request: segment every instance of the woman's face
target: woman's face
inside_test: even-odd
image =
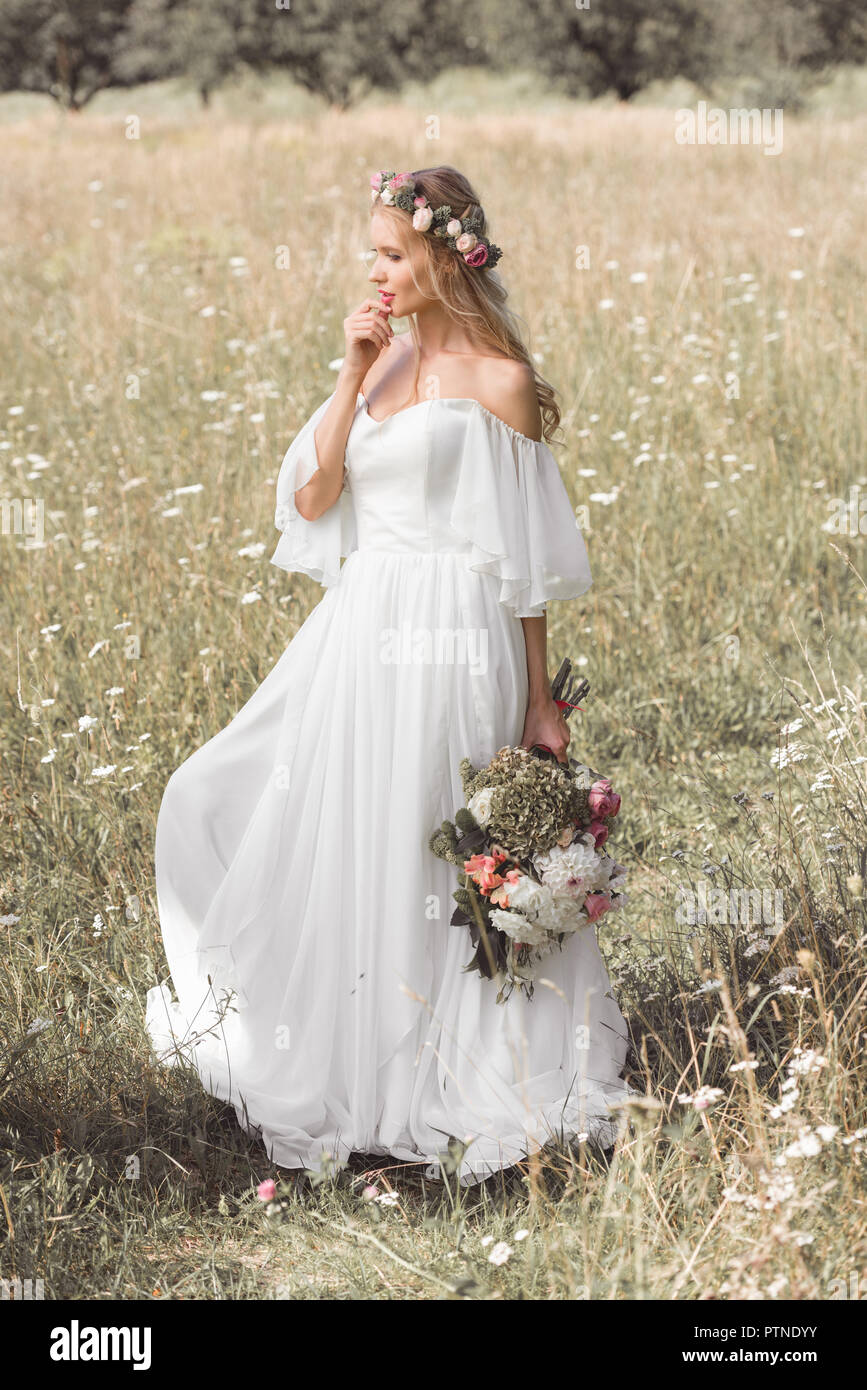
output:
[[[406,243],[410,236],[418,238],[419,234],[413,230],[406,232],[396,224],[396,220],[376,211],[371,218],[371,247],[375,254],[368,278],[375,286],[384,305],[389,308],[394,317],[404,317],[422,309],[430,302],[416,288],[412,277],[411,266],[419,283],[424,284],[423,259],[422,247]]]

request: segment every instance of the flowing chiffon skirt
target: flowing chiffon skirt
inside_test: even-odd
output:
[[[465,755],[480,767],[501,747],[521,739],[527,695],[526,653],[521,621],[500,602],[497,578],[469,570],[461,554],[355,550],[259,687],[230,723],[179,766],[166,786],[157,824],[155,858],[158,908],[177,1004],[165,984],[148,991],[147,1024],[156,1051],[169,1064],[181,1054],[193,1062],[207,1091],[234,1104],[242,1126],[259,1134],[275,1164],[319,1170],[324,1152],[342,1160],[355,1150],[423,1164],[426,1176],[437,1178],[450,1135],[469,1145],[458,1172],[462,1183],[479,1181],[554,1139],[584,1134],[610,1145],[619,1123],[607,1104],[631,1093],[620,1075],[627,1050],[626,1029],[591,927],[546,959],[532,1001],[517,992],[497,1005],[495,984],[463,969],[473,952],[466,928],[449,925],[458,871],[429,851],[428,836],[464,802],[458,765]]]

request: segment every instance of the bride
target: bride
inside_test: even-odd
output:
[[[463,803],[459,760],[483,767],[502,746],[546,744],[565,762],[570,732],[550,693],[546,641],[547,602],[578,597],[592,584],[585,546],[549,443],[561,417],[552,389],[537,373],[514,324],[477,194],[458,170],[441,166],[406,174],[371,177],[371,281],[377,291],[344,320],[346,350],[334,389],[303,424],[283,457],[277,484],[275,566],[314,577],[326,592],[258,688],[227,726],[189,756],[167,781],[156,827],[155,876],[161,927],[177,1003],[165,983],[148,992],[146,1026],[162,1062],[191,1061],[208,1092],[234,1104],[241,1126],[260,1137],[275,1164],[320,1170],[324,1155],[388,1154],[440,1177],[439,1155],[456,1139],[461,1183],[477,1182],[557,1139],[588,1138],[610,1147],[618,1126],[610,1103],[632,1094],[621,1076],[628,1038],[591,926],[550,955],[531,1001],[519,991],[498,1005],[496,983],[464,970],[470,951],[466,930],[449,925],[457,871],[429,851],[430,834]],[[395,334],[389,319],[409,319],[410,333]]]

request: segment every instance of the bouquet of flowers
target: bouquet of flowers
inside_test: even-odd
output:
[[[503,747],[486,767],[477,771],[465,757],[459,766],[466,804],[457,811],[454,822],[444,821],[428,842],[434,854],[458,866],[460,885],[453,895],[457,903],[450,924],[468,927],[475,952],[466,968],[500,984],[496,1002],[503,1003],[517,986],[532,998],[538,962],[577,931],[591,928],[607,911],[621,907],[628,898],[622,889],[627,871],[603,850],[611,822],[620,809],[620,799],[609,780],[573,758],[562,765],[550,750],[536,744],[533,748]],[[565,660],[552,684],[552,693],[566,718],[590,688],[585,680],[564,699],[571,662]]]

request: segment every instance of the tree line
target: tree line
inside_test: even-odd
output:
[[[478,66],[501,72],[517,67],[534,69],[557,90],[577,98],[593,98],[609,92],[626,101],[655,80],[684,77],[711,91],[715,83],[737,80],[756,106],[799,106],[809,89],[840,64],[867,61],[867,9],[862,0],[661,0],[451,0],[187,0],[0,0],[0,90],[45,93],[69,111],[81,110],[99,91],[169,78],[189,80],[206,105],[214,89],[243,70],[261,73],[281,71],[334,106],[346,109],[373,88],[397,92],[406,81],[426,81],[447,68]]]

